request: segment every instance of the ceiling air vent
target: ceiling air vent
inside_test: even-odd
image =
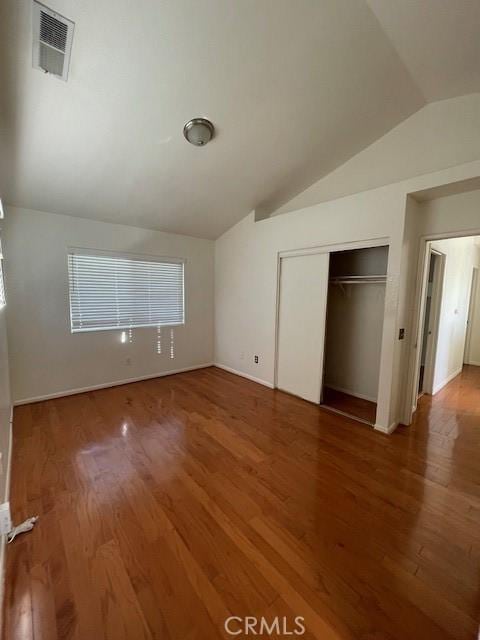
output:
[[[67,81],[74,27],[74,23],[34,0],[33,5],[33,66]]]

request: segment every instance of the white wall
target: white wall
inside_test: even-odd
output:
[[[405,328],[405,336],[398,355],[397,369],[399,377],[395,392],[394,410],[400,421],[407,424],[411,421],[412,400],[410,390],[411,386],[410,382],[415,374],[412,359],[416,352],[414,345],[416,341],[415,330],[416,305],[415,301],[419,266],[420,248],[420,205],[413,197],[407,196],[405,220],[402,248],[401,271],[398,314],[398,328]]]
[[[475,254],[474,241],[473,237],[451,239],[432,242],[431,247],[446,255],[445,267],[436,356],[434,368],[433,393],[437,392],[454,377],[460,373],[463,367],[467,321],[471,283],[471,278]]]
[[[327,332],[324,382],[326,386],[375,402],[377,401],[385,301],[385,284],[369,284],[347,286],[344,291],[337,286],[330,286],[328,304]]]
[[[419,234],[423,236],[450,233],[477,232],[480,226],[480,189],[473,190],[448,196],[435,198],[419,203]]]
[[[480,93],[476,93],[428,104],[394,128],[388,133],[278,209],[275,214],[296,210],[322,202],[426,174],[480,158]]]
[[[12,394],[14,402],[129,379],[210,363],[213,355],[213,242],[189,237],[41,212],[9,207],[4,234],[5,271],[8,294],[7,312]],[[186,325],[173,329],[175,358],[170,359],[170,329],[162,329],[162,355],[157,354],[157,328],[134,329],[132,343],[121,344],[119,330],[71,334],[69,323],[67,252],[69,246],[83,247],[135,253],[181,257],[186,259],[185,272]]]

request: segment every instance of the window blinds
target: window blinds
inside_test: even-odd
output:
[[[142,257],[94,252],[83,250],[69,250],[68,259],[71,325],[71,331],[75,332],[151,326],[178,325],[184,323],[184,261],[179,259]]]

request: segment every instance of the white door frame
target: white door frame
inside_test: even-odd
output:
[[[469,358],[471,339],[473,314],[476,304],[476,300],[479,277],[480,277],[480,267],[473,267],[472,272],[470,295],[467,322],[467,329],[464,353],[464,364],[470,364],[470,356]]]
[[[277,254],[277,276],[276,299],[275,338],[274,377],[274,388],[278,388],[277,380],[278,354],[279,347],[278,343],[279,333],[280,294],[281,262],[281,258],[321,253],[331,253],[339,251],[368,248],[382,246],[388,246],[390,252],[391,239],[388,237],[375,238],[352,242],[331,244],[279,251]],[[384,340],[382,336],[382,349],[384,344]]]
[[[429,251],[429,259],[426,263],[427,275],[427,280],[426,285],[428,289],[428,272],[432,254],[438,257],[438,262],[435,268],[431,300],[431,304],[429,320],[429,324],[432,329],[430,340],[428,340],[423,383],[423,388],[426,393],[433,394],[433,388],[436,356],[437,350],[442,303],[445,268],[446,260],[446,255],[427,244]],[[424,328],[426,305],[426,296],[425,296],[421,337],[423,346]],[[417,377],[417,389],[421,362],[421,356],[422,346],[419,350],[420,356]]]
[[[425,265],[428,255],[428,243],[432,241],[446,239],[480,236],[480,228],[470,230],[456,231],[428,235],[420,237],[420,244],[416,286],[415,291],[414,305],[411,334],[412,338],[409,348],[407,379],[404,407],[404,424],[411,424],[417,404],[419,362],[421,351],[417,346],[420,344],[423,331],[423,314],[425,301],[426,287],[426,278]]]

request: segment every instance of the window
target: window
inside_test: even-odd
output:
[[[71,331],[76,332],[140,327],[184,324],[184,261],[180,259],[159,258],[123,255],[79,249],[70,249],[68,255]]]

